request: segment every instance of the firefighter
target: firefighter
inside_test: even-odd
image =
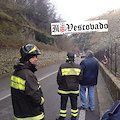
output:
[[[67,112],[66,107],[68,99],[68,97],[70,97],[71,105],[71,120],[76,120],[77,114],[78,116],[77,101],[77,97],[79,94],[79,82],[82,78],[82,73],[80,65],[79,65],[75,63],[74,62],[74,53],[70,52],[66,54],[68,55],[67,56],[66,63],[61,64],[61,66],[59,68],[57,76],[58,92],[58,93],[61,97],[60,114],[58,119],[55,120],[64,120],[66,118]]]
[[[21,55],[20,62],[16,65],[14,67],[15,70],[12,76],[11,77],[11,92],[12,102],[14,114],[14,119],[17,120],[44,120],[44,109],[43,107],[44,99],[40,84],[37,79],[34,73],[37,69],[36,70],[37,56],[41,54],[40,51],[35,45],[31,44],[27,44],[27,45],[21,47],[20,52]]]

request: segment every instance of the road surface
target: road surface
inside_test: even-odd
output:
[[[56,77],[58,69],[60,65],[61,64],[55,64],[53,65],[52,65],[40,68],[36,73],[35,73],[37,77],[40,82],[45,99],[44,110],[45,108],[45,120],[54,120],[59,116],[60,104],[60,97],[57,93],[57,89],[58,87],[56,81]],[[5,77],[1,79],[0,80],[0,120],[14,120],[13,117],[13,111],[11,102],[10,89],[10,77]],[[88,111],[81,110],[83,111],[79,111],[79,114],[77,120],[99,120],[100,115],[99,114],[98,99],[96,89],[95,91],[95,110],[96,111],[92,112],[88,110]],[[70,110],[71,106],[70,105],[70,100],[68,100],[67,107],[67,115],[66,120],[70,120],[71,115]],[[76,58],[76,63],[78,63],[80,62],[80,58]],[[80,107],[80,100],[78,96],[78,107]]]

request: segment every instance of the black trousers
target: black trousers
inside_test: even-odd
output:
[[[67,103],[68,99],[69,96],[70,98],[71,105],[71,109],[72,109],[76,110],[77,108],[77,95],[69,94],[71,95],[61,95],[61,108],[62,110],[66,110]]]
[[[69,94],[69,95],[61,95],[61,105],[60,105],[60,109],[61,109],[60,116],[61,119],[60,120],[62,120],[62,118],[65,118],[66,117],[66,113],[67,111],[66,111],[67,101],[68,101],[68,97],[70,97],[70,102],[71,102],[71,113],[73,109],[73,112],[74,112],[74,110],[77,111],[77,95]],[[76,118],[77,116],[73,116],[72,113],[71,114],[73,118]],[[64,112],[62,113],[62,111]],[[63,114],[65,114],[63,115]],[[66,111],[66,112],[65,111]],[[76,112],[77,113],[77,112]]]

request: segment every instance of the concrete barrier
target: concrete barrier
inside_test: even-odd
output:
[[[105,82],[112,97],[115,103],[117,100],[120,100],[120,80],[111,73],[101,62],[99,62],[100,66],[100,70]]]

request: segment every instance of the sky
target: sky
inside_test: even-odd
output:
[[[101,15],[106,12],[118,9],[120,9],[120,0],[50,0],[52,4],[54,4],[56,9],[56,13],[61,16],[61,18],[67,22],[79,23],[80,21],[84,21],[90,18],[95,17]]]

